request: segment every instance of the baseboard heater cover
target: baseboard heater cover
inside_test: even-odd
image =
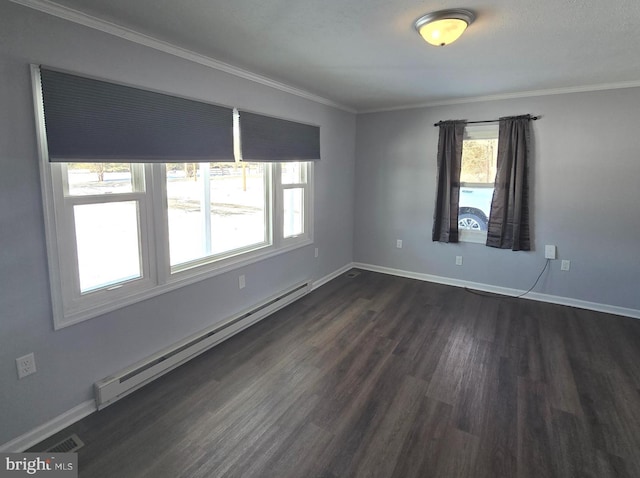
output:
[[[311,285],[308,281],[294,286],[240,313],[199,333],[185,339],[164,350],[117,373],[95,383],[95,399],[98,411],[123,397],[149,383],[157,378],[257,322],[305,295],[311,290]]]

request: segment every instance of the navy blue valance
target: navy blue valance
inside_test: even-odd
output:
[[[233,109],[137,88],[41,68],[41,80],[49,159],[53,162],[177,162],[234,161],[233,146]]]
[[[239,111],[239,126],[242,161],[256,162],[266,161],[271,162],[294,161],[315,161],[320,160],[320,128],[316,126],[295,122],[243,111]]]

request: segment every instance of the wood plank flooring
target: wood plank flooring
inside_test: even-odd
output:
[[[101,412],[95,413],[32,449],[40,450],[75,431],[86,444],[79,452],[80,477],[300,477],[497,478],[592,477],[640,477],[640,321],[521,299],[484,297],[456,288],[363,271],[355,279],[341,276],[279,312]]]

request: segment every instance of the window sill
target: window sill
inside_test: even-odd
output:
[[[488,232],[483,231],[459,230],[459,242],[466,242],[471,243],[486,244],[487,237],[487,233]]]

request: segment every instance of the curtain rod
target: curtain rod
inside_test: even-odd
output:
[[[469,121],[464,121],[465,124],[470,124],[489,123],[493,123],[498,122],[501,120],[498,119],[494,120],[489,120]],[[530,119],[535,121],[539,119],[541,117],[537,116],[531,116]],[[444,121],[440,120],[438,123],[434,123],[434,127],[440,126]]]

